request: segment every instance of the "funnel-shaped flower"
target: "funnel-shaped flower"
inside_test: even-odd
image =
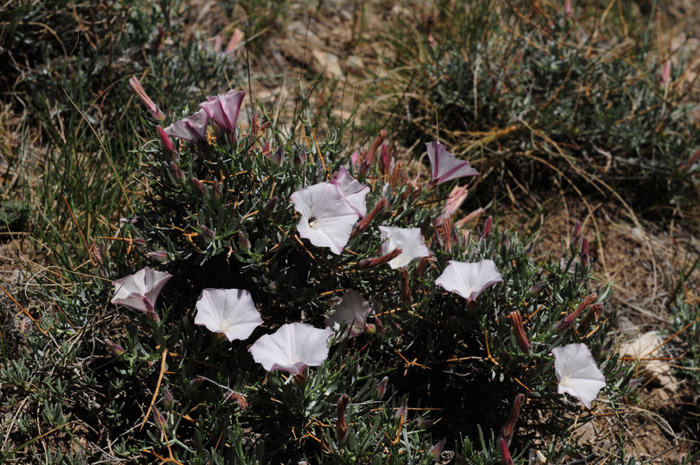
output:
[[[230,90],[229,92],[213,97],[209,97],[206,102],[200,103],[200,107],[205,110],[208,116],[220,127],[234,134],[238,116],[241,105],[245,96],[245,91],[240,91]]]
[[[438,184],[462,177],[478,175],[478,172],[470,166],[469,162],[456,159],[454,155],[448,152],[440,142],[435,141],[426,144],[431,165],[432,179],[432,184]]]
[[[450,260],[448,266],[440,276],[436,279],[435,283],[448,291],[456,293],[469,301],[475,301],[482,292],[489,287],[497,283],[502,281],[502,276],[498,271],[493,260],[484,260],[480,262],[472,263],[468,263]]]
[[[229,289],[204,289],[201,294],[196,305],[197,311],[194,324],[206,326],[212,332],[224,334],[230,342],[236,339],[244,340],[248,338],[255,328],[260,325],[263,321],[253,302],[251,295],[247,290]]]
[[[402,250],[401,254],[389,262],[390,268],[395,269],[407,266],[413,260],[417,258],[427,257],[431,254],[425,245],[421,236],[420,228],[402,228],[396,227],[380,226],[381,237],[386,240],[382,244],[381,249],[383,256],[397,248]]]
[[[273,334],[260,337],[249,349],[255,361],[261,364],[268,371],[286,371],[296,375],[301,374],[307,366],[319,366],[327,359],[329,351],[328,342],[334,331],[330,329],[318,329],[304,323],[296,322],[283,325]]]
[[[120,279],[112,283],[115,289],[116,293],[111,302],[118,305],[122,305],[147,313],[153,313],[157,299],[163,287],[172,276],[168,273],[157,271],[147,267],[131,275]]]
[[[555,359],[555,369],[558,382],[558,394],[567,393],[579,399],[590,410],[592,400],[594,400],[600,390],[606,386],[605,378],[601,371],[596,367],[594,359],[586,344],[577,343],[553,348],[552,353]]]
[[[333,312],[325,316],[326,328],[330,328],[337,332],[343,327],[346,327],[343,333],[340,337],[343,339],[356,337],[363,333],[366,327],[366,321],[371,309],[370,304],[355,290],[350,289],[345,292],[340,302],[332,307]]]
[[[301,219],[297,227],[301,237],[306,238],[314,245],[320,247],[329,247],[336,254],[341,254],[350,237],[353,226],[359,217],[355,211],[348,203],[336,187],[329,183],[319,183],[293,193],[291,197],[295,210],[301,214]]]
[[[208,120],[208,114],[203,110],[199,110],[198,112],[186,118],[180,120],[165,128],[164,132],[171,137],[175,137],[192,142],[202,142],[206,140],[206,132]]]
[[[367,215],[366,196],[370,189],[369,186],[362,184],[352,177],[346,169],[341,166],[338,173],[337,178],[330,181],[344,197],[347,202],[360,217],[363,218]]]

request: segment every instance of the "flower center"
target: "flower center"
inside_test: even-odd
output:
[[[314,217],[310,217],[308,223],[310,228],[316,230],[314,229],[318,229],[320,225],[318,219]]]
[[[561,380],[560,383],[560,385],[567,386],[570,384],[571,380],[568,376],[564,375]]]
[[[401,255],[400,255],[389,262],[395,267],[401,267],[403,264],[403,260]]]
[[[228,320],[227,318],[222,319],[222,320],[220,324],[220,329],[225,332],[226,331],[228,330],[231,324]]]

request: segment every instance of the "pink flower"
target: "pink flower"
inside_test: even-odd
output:
[[[462,187],[455,186],[449,195],[445,203],[444,214],[450,216],[454,215],[459,209],[462,204],[467,197],[468,193],[466,186]]]
[[[165,128],[164,132],[171,137],[175,137],[192,142],[202,142],[206,141],[206,134],[208,119],[207,113],[203,110],[199,110],[198,112],[188,117],[178,121]]]
[[[602,388],[606,386],[605,378],[601,371],[596,367],[594,359],[586,344],[578,343],[553,348],[552,353],[555,359],[555,370],[558,381],[558,394],[567,393],[579,399],[586,408],[591,409],[591,403]]]
[[[396,249],[401,249],[402,253],[397,257],[391,260],[389,264],[392,269],[408,266],[409,263],[415,259],[429,256],[430,252],[424,243],[421,234],[420,228],[407,228],[380,226],[381,237],[386,240],[382,244],[381,249],[383,256]]]
[[[365,331],[367,325],[366,320],[371,311],[370,305],[356,290],[350,289],[345,292],[340,302],[334,305],[331,310],[333,311],[325,316],[326,327],[332,329],[337,332],[344,328],[343,333],[339,336],[343,339],[357,337]]]
[[[479,173],[471,167],[468,161],[457,160],[454,155],[448,152],[440,142],[437,141],[426,144],[431,165],[432,177],[432,184],[438,184],[462,177],[479,175]]]
[[[207,101],[200,104],[200,107],[204,109],[209,117],[221,128],[227,130],[234,135],[236,127],[239,111],[245,95],[245,91],[240,91],[230,90],[229,92],[213,97],[208,97]]]
[[[114,304],[126,306],[147,313],[154,313],[155,304],[163,287],[172,276],[167,273],[154,270],[147,267],[134,274],[120,279],[112,283],[115,289],[116,293],[111,302]]]
[[[145,105],[147,109],[155,119],[161,121],[165,120],[166,116],[157,106],[153,101],[147,94],[136,76],[132,76],[129,80],[129,84],[133,90],[139,97]]]
[[[248,338],[255,328],[260,325],[263,321],[253,302],[251,295],[247,290],[229,289],[204,289],[201,294],[196,305],[197,311],[194,324],[206,326],[212,332],[224,334],[230,342],[236,339],[244,340]]]
[[[469,301],[475,301],[482,292],[489,287],[497,283],[502,281],[502,276],[498,271],[495,264],[492,260],[485,260],[475,263],[468,263],[450,260],[448,266],[440,276],[436,279],[435,284],[444,288],[445,290],[456,293]]]
[[[345,168],[341,166],[336,179],[331,180],[331,184],[335,185],[338,190],[343,196],[347,202],[359,216],[360,218],[364,218],[367,213],[366,200],[366,196],[370,189],[370,188],[354,179]]]
[[[262,364],[266,371],[286,371],[296,375],[301,374],[309,366],[319,366],[327,359],[329,351],[328,342],[333,335],[333,329],[318,329],[304,323],[296,322],[283,325],[273,334],[260,337],[249,349],[255,361]]]
[[[301,219],[297,227],[301,237],[306,238],[314,245],[318,247],[329,247],[336,254],[340,255],[348,241],[353,227],[359,216],[336,187],[329,183],[319,183],[294,192],[291,197],[295,210],[301,214]]]

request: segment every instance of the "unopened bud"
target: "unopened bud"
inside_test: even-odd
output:
[[[174,399],[172,394],[168,387],[169,386],[164,386],[163,389],[163,398],[164,404],[167,410],[170,411],[173,409],[174,405]]]
[[[377,203],[373,209],[359,222],[354,226],[350,237],[353,238],[359,235],[367,229],[377,216],[378,214],[382,212],[387,205],[389,201],[383,196]]]
[[[555,331],[562,331],[566,329],[572,325],[575,320],[581,313],[584,310],[590,305],[594,303],[597,299],[597,293],[593,293],[588,296],[581,302],[576,310],[567,316],[558,323],[555,327]]]
[[[269,214],[273,211],[274,211],[278,198],[277,196],[272,196],[263,206],[263,211]]]
[[[590,264],[589,245],[587,237],[588,236],[584,236],[582,241],[581,262],[584,267],[588,267]]]
[[[221,193],[221,188],[219,180],[215,178],[212,183],[211,192],[212,198],[216,199],[214,200],[219,200],[221,197],[222,191]]]
[[[576,221],[575,225],[574,236],[572,242],[573,245],[578,248],[580,246],[581,236],[581,231],[582,229],[580,221]]]
[[[571,2],[571,0],[564,0],[564,12],[567,17],[570,18],[573,16],[573,10]]]
[[[603,302],[597,302],[589,307],[588,312],[584,318],[581,322],[577,329],[579,333],[586,333],[589,329],[592,323],[598,321],[600,313],[603,307]]]
[[[399,256],[403,252],[401,248],[396,248],[390,252],[380,257],[369,259],[365,259],[361,260],[358,264],[361,269],[365,269],[372,268],[382,265],[389,262]]]
[[[382,398],[386,391],[388,384],[388,380],[389,380],[387,376],[386,376],[378,383],[377,388],[377,393],[379,398]]]
[[[483,239],[487,238],[490,233],[492,229],[493,224],[493,220],[492,216],[489,216],[486,221],[484,225],[483,233],[481,237]]]
[[[543,290],[547,288],[548,284],[548,283],[543,281],[536,284],[531,287],[528,292],[533,295],[536,295],[540,294]]]
[[[105,342],[112,353],[115,357],[119,357],[123,356],[126,352],[126,350],[120,345],[116,343],[109,339],[105,338]]]
[[[508,445],[502,437],[499,441],[501,452],[501,457],[504,464],[505,465],[514,465],[511,455],[509,451]]]
[[[512,409],[508,420],[503,429],[502,434],[502,438],[507,442],[505,443],[510,444],[515,430],[515,426],[519,415],[520,410],[525,399],[525,395],[521,393],[516,396],[514,401]]]
[[[301,167],[305,162],[306,164],[307,158],[308,158],[306,153],[303,149],[299,149],[294,153],[293,162],[295,167]]]
[[[177,159],[177,153],[171,140],[162,127],[159,124],[156,129],[162,145],[164,151],[168,158],[172,160]]]
[[[428,455],[431,460],[437,460],[442,452],[443,449],[446,443],[446,438],[443,439],[443,440],[439,442],[435,445],[429,450]]]
[[[406,398],[399,409],[397,411],[395,417],[400,419],[402,423],[406,421],[407,416],[408,412],[408,399]]]
[[[382,143],[381,148],[381,170],[384,175],[388,174],[390,169],[391,159],[387,145],[384,143]]]
[[[510,318],[513,325],[516,342],[520,349],[528,355],[532,353],[532,349],[531,344],[527,337],[523,327],[522,318],[519,311],[515,310],[515,311],[510,312]]]
[[[349,402],[349,397],[344,393],[339,400],[337,406],[337,421],[335,426],[337,437],[340,444],[344,443],[347,438],[348,434],[348,426],[345,418],[346,408]]]
[[[173,175],[173,176],[177,181],[181,181],[185,178],[183,173],[177,164],[173,161],[170,165],[171,171]]]
[[[165,251],[152,251],[148,253],[149,257],[153,258],[162,262],[165,262],[169,260],[169,256],[167,252]]]
[[[193,189],[198,195],[203,196],[206,194],[206,191],[203,184],[202,183],[198,178],[194,177],[191,180],[192,187]]]
[[[239,231],[238,236],[239,248],[245,252],[249,252],[251,248],[251,244],[245,233],[243,231]]]
[[[215,238],[215,232],[203,224],[200,229],[201,229],[201,234],[205,241],[209,243],[213,242]]]
[[[281,145],[275,152],[272,157],[272,161],[277,164],[282,164],[285,158],[284,151],[283,147]]]
[[[375,317],[375,326],[378,333],[379,331],[379,334],[384,335],[386,334],[386,331],[384,326],[380,318],[376,316]]]
[[[153,419],[156,423],[156,424],[162,428],[166,428],[167,426],[167,421],[166,416],[162,413],[160,411],[157,407],[153,406],[151,411],[153,418]]]
[[[409,275],[408,268],[404,267],[400,269],[401,287],[401,293],[404,303],[412,302],[412,296]]]

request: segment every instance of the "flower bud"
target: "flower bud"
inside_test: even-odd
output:
[[[369,259],[365,259],[361,260],[358,264],[361,269],[365,269],[372,268],[382,265],[389,262],[400,255],[403,251],[399,247],[380,257]]]
[[[153,419],[158,426],[162,428],[166,428],[167,426],[167,421],[166,416],[162,413],[160,411],[157,407],[153,406],[151,411],[153,418]]]
[[[508,445],[502,437],[499,441],[501,452],[502,462],[503,460],[504,465],[514,465],[511,455],[509,451]]]
[[[200,228],[201,230],[201,234],[205,241],[209,243],[213,242],[215,238],[215,232],[203,224]]]
[[[340,398],[337,404],[337,420],[335,428],[339,444],[343,444],[347,438],[348,434],[348,426],[345,418],[346,408],[349,402],[349,397],[344,393]]]
[[[587,236],[584,236],[582,241],[581,262],[584,267],[588,267],[590,264],[589,246]]]
[[[537,295],[547,288],[548,284],[548,283],[544,281],[536,284],[531,287],[528,291],[529,293],[533,295]]]
[[[147,94],[136,76],[132,76],[129,80],[129,84],[134,92],[137,94],[153,117],[155,119],[159,121],[164,121],[166,118],[165,114],[161,111],[153,101]]]
[[[582,229],[580,221],[576,221],[575,225],[574,236],[572,242],[573,246],[577,248],[580,246],[581,240],[581,231]]]
[[[402,299],[404,303],[408,303],[412,301],[412,296],[408,268],[404,267],[400,269],[401,287],[401,293]]]
[[[369,213],[369,214],[354,226],[350,237],[353,238],[359,235],[366,230],[379,213],[381,213],[388,204],[388,200],[383,196],[377,203],[373,209]]]
[[[384,326],[382,322],[379,317],[375,316],[375,324],[374,322],[377,332],[378,330],[379,334],[384,335],[386,334],[386,331]]]
[[[443,211],[445,215],[453,216],[459,209],[462,204],[468,195],[468,191],[466,186],[461,187],[455,186],[449,195],[445,203]]]
[[[446,438],[443,439],[443,440],[439,442],[435,445],[429,450],[428,455],[431,460],[437,460],[442,452],[443,449],[446,443]]]
[[[573,15],[573,10],[571,2],[571,0],[564,0],[564,12],[566,16],[566,17],[571,18]]]
[[[302,149],[300,149],[294,152],[293,163],[295,167],[299,167],[303,166],[304,162],[305,164],[308,158],[306,152]]]
[[[105,338],[105,342],[112,353],[115,357],[119,357],[123,356],[126,352],[126,350],[120,345],[116,343],[109,339]]]
[[[198,178],[194,177],[191,180],[192,187],[195,192],[196,193],[201,196],[204,196],[206,193],[204,186]]]
[[[238,237],[239,249],[240,249],[245,252],[249,252],[251,248],[251,244],[249,240],[243,231],[239,231],[238,233]]]
[[[577,329],[579,333],[586,333],[589,329],[592,323],[598,321],[600,313],[603,307],[603,302],[597,302],[589,307],[588,312],[584,318],[581,322]]]
[[[532,351],[531,344],[526,335],[523,327],[522,318],[519,311],[515,310],[515,311],[510,312],[510,318],[513,324],[516,342],[520,349],[525,353],[529,355]]]
[[[581,313],[585,309],[596,301],[597,297],[597,293],[592,293],[583,300],[575,311],[560,321],[555,327],[555,331],[562,331],[566,329],[572,325],[575,320]]]
[[[382,398],[384,394],[386,391],[388,384],[388,380],[389,380],[387,376],[386,376],[378,383],[377,388],[377,393],[379,398]]]
[[[171,171],[173,175],[173,176],[177,181],[181,181],[185,178],[183,173],[177,164],[173,161],[170,165]]]
[[[153,258],[161,262],[165,262],[169,260],[169,256],[167,252],[165,251],[152,251],[148,253],[149,257]]]
[[[212,183],[211,192],[212,198],[218,201],[221,197],[222,191],[221,193],[221,188],[219,180],[215,178]]]
[[[263,206],[263,211],[268,214],[274,211],[278,198],[277,196],[272,196]]]
[[[508,445],[511,442],[520,410],[525,398],[524,394],[520,393],[516,397],[514,401],[512,410],[508,420],[503,429],[502,433],[502,437]]]
[[[272,157],[272,161],[278,165],[283,163],[285,159],[285,155],[284,150],[282,146],[280,146],[275,152]]]
[[[493,220],[492,216],[489,216],[486,221],[484,225],[483,233],[481,237],[483,239],[487,238],[489,234],[491,231],[493,224]]]
[[[382,143],[381,148],[381,168],[382,174],[387,175],[389,172],[391,163],[391,159],[388,148],[385,143]]]
[[[168,387],[169,386],[164,386],[162,390],[163,394],[163,400],[165,407],[168,411],[172,411],[172,410],[174,406],[175,405],[173,396],[171,392]]]
[[[407,417],[408,411],[408,399],[406,398],[399,409],[397,411],[395,417],[400,419],[400,422],[405,422]]]
[[[164,152],[170,160],[175,160],[177,157],[177,153],[171,140],[162,127],[159,124],[156,129],[162,145]]]

